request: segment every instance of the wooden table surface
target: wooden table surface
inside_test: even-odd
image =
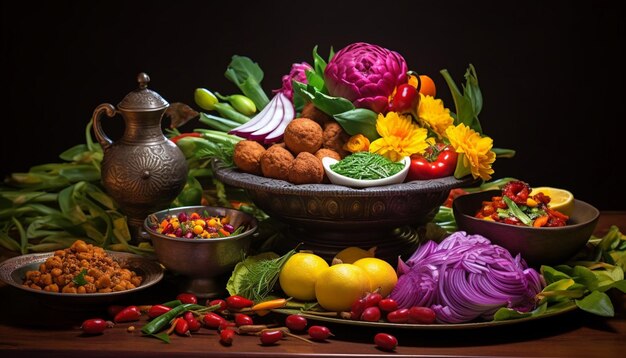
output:
[[[105,307],[99,306],[90,308],[76,307],[61,309],[47,305],[36,298],[10,286],[0,286],[0,357],[32,356],[61,357],[82,356],[87,357],[201,356],[219,356],[240,357],[263,356],[281,357],[296,356],[379,356],[383,355],[404,356],[475,357],[491,356],[505,357],[612,357],[623,356],[626,349],[626,295],[610,291],[616,312],[615,318],[604,318],[577,310],[556,316],[501,326],[459,330],[426,330],[404,329],[388,331],[399,339],[399,345],[393,353],[381,351],[374,346],[373,337],[380,329],[340,324],[326,324],[336,335],[326,342],[312,344],[290,337],[273,346],[262,346],[257,336],[236,336],[233,345],[229,347],[220,344],[216,330],[203,328],[191,337],[171,336],[171,343],[167,344],[153,338],[142,337],[138,329],[131,333],[126,330],[131,325],[140,328],[146,321],[119,324],[97,336],[83,336],[79,328],[84,319],[105,315]],[[136,294],[120,304],[152,304],[171,299],[177,292],[171,278]],[[603,212],[595,233],[603,234],[613,223],[626,232],[626,212]],[[284,317],[275,315],[267,318],[281,321]]]

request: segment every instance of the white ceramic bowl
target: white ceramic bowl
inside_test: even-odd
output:
[[[410,165],[410,157],[407,156],[402,159],[404,166],[402,170],[394,175],[385,178],[369,180],[364,180],[356,179],[344,176],[333,171],[330,167],[333,164],[339,162],[335,159],[330,157],[324,157],[322,161],[325,171],[331,183],[355,188],[360,188],[389,185],[402,183],[407,176]]]

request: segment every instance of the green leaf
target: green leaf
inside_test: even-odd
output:
[[[581,266],[575,266],[573,270],[573,277],[576,282],[583,285],[591,291],[595,290],[598,286],[598,279],[596,275],[592,271],[585,267]]]
[[[601,292],[605,292],[611,288],[615,288],[619,290],[624,293],[626,293],[626,280],[619,280],[621,281],[616,281],[606,285],[600,286],[597,290]]]
[[[532,316],[532,312],[521,312],[508,308],[505,307],[498,309],[494,315],[493,320],[496,321],[502,321],[514,319],[518,319]]]
[[[496,158],[512,158],[515,156],[516,152],[516,151],[511,149],[497,148],[492,148],[492,151],[496,154]]]
[[[236,264],[229,279],[227,280],[226,288],[230,295],[235,295],[241,292],[241,285],[243,277],[249,272],[249,268],[258,264],[258,262],[266,260],[271,260],[275,259],[279,257],[279,255],[273,252],[263,252],[263,253],[253,256],[248,257]]]
[[[83,268],[80,273],[73,278],[72,281],[76,286],[82,286],[88,283],[84,277],[87,273],[88,272],[87,269]]]
[[[88,181],[90,182],[95,181],[99,181],[101,177],[98,169],[91,165],[79,165],[75,166],[69,167],[64,168],[59,171],[59,175],[65,177],[71,182]]]
[[[23,255],[27,253],[27,249],[28,239],[24,228],[21,222],[14,217],[12,217],[13,224],[14,224],[18,231],[20,240],[20,251]]]
[[[602,292],[594,291],[582,299],[575,301],[577,306],[581,309],[588,312],[605,317],[614,317],[614,308],[610,299],[608,295]]]
[[[235,84],[240,89],[243,94],[252,100],[259,111],[263,109],[269,102],[268,98],[261,86],[264,75],[263,71],[257,63],[253,62],[249,57],[234,55],[225,73],[225,77]]]
[[[344,98],[330,96],[321,92],[311,85],[307,85],[296,81],[292,81],[295,94],[302,96],[306,101],[313,102],[316,108],[331,116],[351,110],[355,108],[353,104],[348,100]]]
[[[305,74],[307,79],[308,84],[313,86],[318,91],[322,92],[325,84],[324,81],[323,77],[320,77],[316,72],[309,70],[305,70]]]
[[[75,161],[79,158],[82,157],[83,153],[89,151],[89,149],[86,144],[80,144],[72,147],[63,152],[59,155],[60,159],[70,162]]]
[[[324,72],[327,65],[327,62],[317,53],[318,46],[316,45],[313,50],[314,68],[315,73],[320,77],[323,79],[324,75]]]
[[[376,113],[368,109],[361,108],[358,108],[337,114],[333,116],[336,120],[348,134],[353,135],[361,133],[371,141],[372,141],[380,137],[376,129],[376,123],[378,116]]]
[[[482,128],[478,119],[478,114],[482,108],[482,95],[478,86],[478,81],[473,67],[471,63],[465,74],[466,84],[463,88],[463,94],[459,89],[447,70],[445,69],[440,71],[449,88],[455,104],[456,111],[454,125],[462,123],[474,130],[482,135]]]

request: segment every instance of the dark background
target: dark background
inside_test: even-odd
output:
[[[569,2],[435,1],[376,2],[370,5],[361,1],[282,1],[254,3],[201,1],[153,2],[52,2],[39,4],[2,2],[2,127],[0,175],[27,170],[32,165],[56,162],[61,151],[85,141],[84,129],[97,105],[107,102],[115,105],[136,86],[136,74],[143,71],[151,75],[150,87],[170,102],[182,102],[193,105],[193,90],[201,86],[227,95],[238,90],[223,75],[232,55],[245,55],[258,62],[265,72],[264,87],[267,93],[281,85],[280,79],[293,62],[311,61],[311,50],[316,44],[324,57],[332,46],[337,50],[353,42],[363,41],[377,44],[403,54],[411,70],[432,76],[447,107],[455,108],[439,70],[446,68],[459,84],[469,63],[475,65],[485,102],[480,118],[484,131],[494,139],[494,147],[517,149],[515,158],[496,160],[494,178],[510,176],[525,180],[533,186],[553,186],[569,189],[575,196],[604,210],[626,210],[624,190],[624,73],[625,13],[622,1]],[[109,137],[118,138],[123,126],[121,118],[104,120]]]

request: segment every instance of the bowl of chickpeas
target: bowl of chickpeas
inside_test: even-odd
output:
[[[144,220],[144,227],[150,238],[158,261],[171,273],[176,275],[181,291],[193,293],[197,296],[203,298],[216,297],[224,294],[225,282],[235,265],[245,257],[254,238],[258,223],[253,215],[236,209],[211,206],[189,206],[166,209],[150,215]]]
[[[76,304],[92,304],[112,302],[154,285],[163,278],[163,268],[158,262],[132,253],[110,251],[77,239],[70,247],[52,252],[27,254],[10,258],[0,263],[0,280],[9,285],[37,295],[45,302],[58,306],[71,307]]]

